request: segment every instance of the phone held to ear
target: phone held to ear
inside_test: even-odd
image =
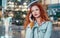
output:
[[[34,18],[32,14],[30,14],[29,18],[30,22],[33,22],[34,20]]]
[[[33,21],[34,18],[32,14],[31,18]]]

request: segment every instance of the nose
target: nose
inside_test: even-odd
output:
[[[36,13],[36,11],[33,12]]]

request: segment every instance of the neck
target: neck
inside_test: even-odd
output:
[[[36,21],[39,23],[41,23],[41,19],[43,18],[40,17],[35,19],[37,20]]]
[[[39,21],[40,21],[41,18],[36,18],[37,23]]]
[[[40,18],[36,18],[36,20],[39,26],[42,22],[43,21],[44,21],[41,17]]]

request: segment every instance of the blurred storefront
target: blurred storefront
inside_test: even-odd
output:
[[[60,27],[60,20],[59,22],[60,18],[60,10],[59,12],[60,8],[60,0],[42,0],[42,5],[43,3],[44,7],[47,11],[48,15],[53,22],[54,25],[53,26],[57,25],[56,26],[56,27]]]

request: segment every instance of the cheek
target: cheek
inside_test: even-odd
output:
[[[37,11],[38,14],[40,14],[40,11]]]
[[[35,16],[35,14],[38,14],[39,17],[40,13],[32,13],[33,16]]]
[[[39,16],[40,16],[40,14],[36,15]]]
[[[38,11],[37,10],[37,14],[40,15],[40,12]]]
[[[35,12],[32,12],[32,15],[34,16],[35,14],[38,14],[38,16],[40,15],[40,11],[35,11]],[[37,12],[35,13],[35,12]]]

